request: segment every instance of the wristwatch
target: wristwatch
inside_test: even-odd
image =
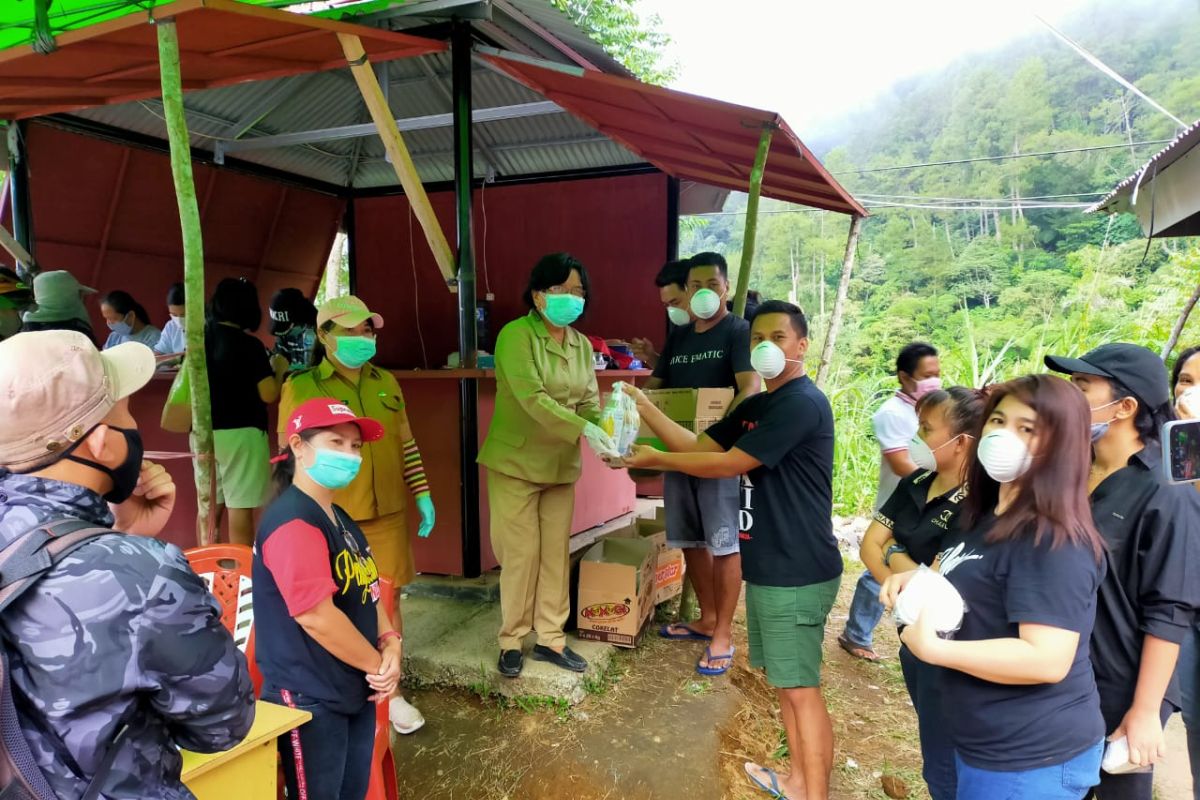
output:
[[[896,553],[907,553],[907,549],[903,546],[898,544],[890,545],[885,552],[883,559],[885,566],[890,569],[890,558]]]

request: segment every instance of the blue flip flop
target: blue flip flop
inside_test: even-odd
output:
[[[711,641],[711,637],[700,633],[691,628],[686,623],[671,623],[659,627],[659,637],[666,639],[676,641],[694,640],[701,641]],[[671,632],[672,627],[676,627],[684,629],[686,633],[680,634]]]
[[[734,655],[736,648],[731,646],[730,650],[728,654],[713,654],[710,647],[705,647],[705,657],[710,663],[715,660],[727,660],[728,663],[723,667],[705,667],[697,663],[696,670],[698,674],[705,676],[717,676],[724,675],[732,665]]]
[[[756,787],[769,794],[774,798],[781,799],[786,798],[779,787],[777,774],[771,769],[749,762],[745,762],[744,767],[744,772],[749,779]],[[753,768],[758,768],[763,770],[770,780],[769,786],[758,778],[751,770]]]

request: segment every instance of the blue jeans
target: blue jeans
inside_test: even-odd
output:
[[[362,711],[348,715],[329,710],[319,702],[298,693],[291,693],[291,704],[285,702],[278,690],[264,689],[261,699],[282,705],[292,705],[313,715],[311,720],[292,732],[281,735],[277,742],[289,798],[297,800],[364,800],[369,783],[374,743],[376,709],[374,703],[367,703]],[[304,789],[299,788],[302,775]]]
[[[1052,766],[1013,772],[992,771],[969,766],[956,754],[958,783],[956,800],[1080,800],[1099,782],[1104,740],[1099,740],[1096,744],[1064,763]]]
[[[868,570],[864,571],[857,583],[848,614],[844,635],[853,644],[870,650],[873,646],[873,631],[881,619],[885,610],[879,599],[881,587]]]
[[[957,790],[956,757],[947,721],[943,713],[941,687],[941,668],[922,662],[913,655],[906,646],[901,645],[899,658],[906,686],[918,717],[920,742],[923,764],[922,772],[932,800],[954,800]]]
[[[1196,625],[1183,642],[1177,667],[1182,697],[1182,715],[1187,733],[1187,742],[1192,775],[1194,800],[1200,800],[1200,625]]]

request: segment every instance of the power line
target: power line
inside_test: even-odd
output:
[[[1155,109],[1172,120],[1181,128],[1188,127],[1183,121],[1140,90],[1131,82],[1126,79],[1072,39],[1061,32],[1041,16],[1036,13],[1032,15],[1044,25],[1058,38],[1074,50],[1089,63],[1119,84],[1145,101]]]
[[[1172,140],[1153,140],[1139,142],[1085,147],[1043,152],[1011,154],[996,156],[980,157],[934,162],[918,163],[894,166],[860,169],[843,170],[832,174],[839,175],[862,174],[920,168],[957,165],[980,162],[999,161],[1013,159],[1053,156],[1076,153],[1115,149],[1121,149],[1130,147],[1169,144]]]

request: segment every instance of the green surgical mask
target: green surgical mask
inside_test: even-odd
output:
[[[374,357],[376,353],[376,341],[374,337],[360,336],[338,336],[333,338],[336,344],[334,354],[339,362],[351,369],[357,369],[361,367]]]
[[[577,320],[583,312],[585,304],[585,300],[572,294],[545,294],[546,304],[543,313],[546,319],[555,326],[562,327],[568,326]]]

